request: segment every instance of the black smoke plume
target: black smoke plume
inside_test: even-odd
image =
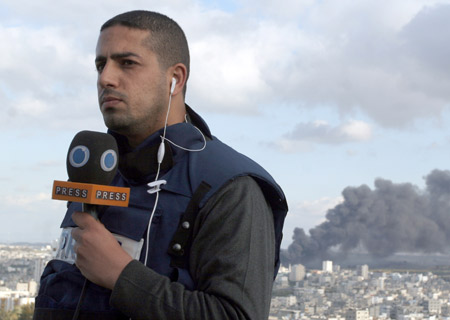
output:
[[[374,191],[365,185],[345,188],[342,193],[344,201],[326,213],[326,221],[310,230],[308,236],[301,227],[294,230],[293,242],[283,254],[284,262],[305,264],[343,256],[354,249],[365,249],[373,258],[380,258],[389,256],[395,253],[448,253],[450,246],[450,171],[435,170],[425,177],[426,187],[424,191],[409,183],[396,184],[388,180],[376,179]]]

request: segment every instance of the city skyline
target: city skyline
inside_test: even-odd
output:
[[[391,268],[378,269],[366,264],[358,263],[352,268],[343,267],[334,261],[323,261],[320,268],[307,268],[303,265],[298,264],[281,267],[274,283],[269,320],[280,320],[289,315],[291,320],[317,319],[338,320],[353,319],[357,320],[388,319],[403,317],[414,317],[418,319],[448,320],[450,316],[450,285],[449,281],[450,268],[447,264],[429,268],[396,270]],[[22,245],[10,245],[0,244],[0,312],[12,313],[17,312],[19,308],[25,312],[26,306],[32,304],[38,288],[40,275],[44,265],[51,257],[54,252],[52,246]]]

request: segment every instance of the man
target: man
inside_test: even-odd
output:
[[[107,126],[119,145],[119,171],[112,185],[131,187],[129,208],[107,207],[100,209],[98,220],[81,211],[79,203],[71,203],[61,227],[75,239],[74,250],[78,256],[75,261],[52,260],[45,269],[36,303],[35,319],[166,319],[268,319],[273,278],[278,269],[281,231],[287,207],[282,191],[269,175],[257,164],[223,144],[212,135],[204,122],[184,101],[189,71],[189,51],[183,31],[174,21],[158,13],[143,11],[132,11],[113,17],[102,26],[97,45],[95,62],[98,73],[98,92],[100,108]],[[149,190],[147,184],[153,182],[154,187]]]

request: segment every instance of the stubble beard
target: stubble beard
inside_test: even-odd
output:
[[[165,92],[164,88],[165,84],[163,76],[160,76],[160,82],[148,89],[148,92],[143,92],[141,98],[136,101],[130,101],[131,97],[112,89],[109,93],[122,99],[123,103],[125,104],[125,108],[112,109],[102,112],[105,125],[111,130],[128,137],[137,136],[148,136],[155,132],[163,127],[168,106],[165,97]],[[146,96],[149,101],[144,100]]]
[[[149,106],[137,114],[133,114],[129,112],[129,108],[127,105],[127,112],[121,112],[121,110],[110,110],[103,113],[104,124],[111,130],[126,136],[135,136],[147,132],[151,134],[162,128],[161,119],[165,119],[165,112],[167,107],[161,98],[157,101],[154,101],[151,106]]]

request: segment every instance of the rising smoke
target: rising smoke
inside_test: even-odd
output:
[[[354,249],[364,249],[373,257],[386,257],[396,253],[444,253],[449,252],[450,244],[450,171],[433,170],[426,178],[426,190],[421,190],[410,183],[396,184],[388,180],[376,179],[374,191],[365,185],[357,187],[346,187],[342,193],[344,201],[327,212],[325,222],[310,230],[308,236],[301,227],[294,230],[293,242],[283,254],[284,262],[308,264],[313,261],[320,261],[343,255]]]

